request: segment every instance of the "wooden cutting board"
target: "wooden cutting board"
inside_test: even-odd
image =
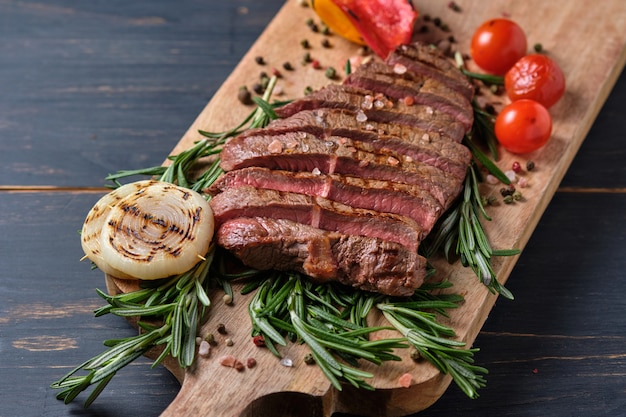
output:
[[[626,3],[620,0],[602,1],[602,7],[591,7],[583,0],[544,1],[540,0],[502,1],[457,0],[461,12],[451,10],[448,0],[414,1],[422,17],[416,27],[429,26],[428,33],[415,36],[437,39],[452,34],[456,40],[452,47],[467,53],[472,31],[486,19],[503,16],[513,18],[526,30],[530,48],[536,43],[541,43],[545,51],[560,64],[567,78],[567,90],[563,99],[551,109],[554,124],[553,137],[543,149],[522,157],[504,154],[498,164],[505,171],[515,159],[523,165],[529,160],[535,161],[536,169],[524,175],[530,185],[523,189],[524,200],[511,205],[501,204],[488,208],[493,220],[485,226],[495,249],[516,248],[523,249],[581,144],[622,69],[626,59]],[[213,304],[200,334],[210,332],[219,336],[209,358],[199,358],[191,369],[182,372],[171,360],[165,365],[182,383],[181,391],[162,416],[329,416],[336,411],[365,416],[403,416],[427,408],[443,394],[452,380],[427,363],[415,363],[408,356],[408,352],[399,352],[404,361],[378,367],[366,364],[365,368],[376,375],[370,383],[378,390],[365,392],[348,387],[341,391],[335,390],[317,368],[302,363],[307,347],[291,345],[280,352],[293,361],[293,367],[284,367],[266,350],[258,348],[251,343],[247,308],[249,297],[236,295],[234,305],[221,303],[221,293],[212,294]],[[252,87],[262,70],[271,74],[273,67],[282,72],[275,100],[301,97],[306,87],[317,88],[330,82],[324,75],[324,70],[301,64],[305,51],[299,42],[306,38],[312,47],[307,52],[324,67],[333,66],[340,75],[347,58],[358,56],[359,47],[336,36],[328,36],[331,47],[322,47],[323,34],[312,32],[305,22],[309,17],[318,20],[310,8],[302,7],[296,0],[289,0],[198,117],[172,153],[176,154],[200,138],[198,130],[220,131],[236,126],[251,109],[237,101],[237,91],[242,86]],[[455,329],[459,339],[472,345],[496,299],[478,283],[473,274],[458,265],[435,260],[440,276],[454,282],[454,291],[463,295],[466,301],[453,312],[446,323]],[[256,359],[257,367],[240,372],[220,365],[217,358],[228,353],[243,361],[251,357]],[[505,283],[518,257],[495,258],[494,268],[500,281]],[[132,290],[132,283],[107,278],[108,290],[113,293]],[[426,15],[440,18],[451,29],[450,34],[435,30],[433,25],[424,21]],[[398,378],[408,371],[413,379],[410,388],[399,387]],[[484,189],[487,194],[499,195],[499,185]],[[221,322],[229,333],[223,336],[215,332]],[[266,64],[260,65],[254,61],[256,56],[262,56]],[[290,62],[294,70],[282,69],[285,62]],[[225,345],[226,336],[234,342],[232,346]]]

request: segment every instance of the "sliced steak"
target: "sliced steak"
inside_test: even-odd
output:
[[[430,106],[417,104],[407,105],[401,100],[393,100],[371,91],[345,85],[330,84],[302,98],[276,109],[277,115],[282,118],[291,116],[303,110],[310,110],[324,108],[345,109],[360,113],[359,118],[373,121],[420,127],[428,131],[439,132],[446,132],[453,140],[460,142],[466,132],[465,126],[453,117]]]
[[[271,154],[278,158],[288,158],[294,152],[303,151],[312,155],[321,152],[334,152],[338,158],[352,157],[363,159],[362,155],[357,155],[358,151],[380,155],[374,157],[369,155],[365,158],[371,162],[391,157],[404,163],[419,162],[438,168],[461,180],[464,179],[471,156],[469,149],[459,143],[442,141],[435,143],[429,143],[422,138],[423,144],[417,140],[416,143],[407,141],[395,136],[373,135],[364,134],[360,135],[359,140],[352,140],[346,137],[332,136],[319,137],[305,131],[300,131],[267,136],[263,135],[257,136],[245,135],[234,138],[224,146],[222,153],[222,167],[226,172],[234,169],[235,162],[247,154],[251,157]],[[265,131],[257,131],[262,135]]]
[[[258,188],[297,193],[326,198],[352,207],[361,208],[381,212],[397,214],[411,218],[417,222],[426,234],[431,230],[443,210],[442,206],[436,201],[430,193],[415,186],[388,181],[370,180],[334,174],[333,175],[315,174],[308,172],[294,172],[279,170],[270,170],[265,168],[253,167],[228,172],[221,176],[211,187],[212,195],[230,188],[247,185]]]
[[[304,132],[289,132],[281,135],[265,136],[241,136],[235,138],[225,145],[221,153],[221,166],[226,171],[255,166],[281,170],[294,171],[317,172],[325,174],[342,174],[367,179],[376,179],[416,185],[430,192],[442,205],[447,207],[451,201],[458,193],[463,181],[466,168],[457,167],[454,173],[448,173],[437,167],[415,161],[408,157],[400,155],[393,156],[363,151],[356,148],[355,143],[346,138],[331,136],[323,140]]]
[[[235,218],[224,223],[217,233],[217,243],[231,252],[248,266],[260,270],[268,270],[297,271],[305,274],[318,282],[335,280],[358,289],[396,296],[409,296],[422,284],[425,274],[426,259],[396,243],[362,236],[348,235],[330,231],[325,231],[288,220],[255,217],[257,218]]]
[[[462,144],[449,140],[436,133],[430,134],[421,129],[412,127],[396,128],[392,125],[387,123],[365,122],[358,122],[354,114],[347,110],[327,109],[320,109],[309,111],[303,111],[288,118],[275,120],[267,127],[263,129],[252,129],[241,136],[247,137],[257,134],[269,135],[293,132],[305,132],[327,141],[332,135],[367,143],[369,146],[357,144],[350,145],[369,152],[389,154],[397,158],[401,155],[437,167],[462,179],[465,175],[471,156],[469,149]],[[388,129],[393,134],[385,134]]]
[[[359,67],[345,79],[344,84],[375,92],[399,100],[410,100],[415,103],[432,107],[442,112],[450,115],[463,124],[465,131],[469,131],[473,123],[473,109],[470,101],[463,95],[441,82],[430,77],[425,77],[408,70],[404,67],[394,67],[376,60],[372,60]]]
[[[328,136],[333,135],[346,137],[359,140],[370,141],[381,135],[388,136],[395,136],[421,146],[431,146],[444,148],[449,145],[439,145],[440,142],[456,141],[443,132],[434,132],[414,126],[400,125],[368,120],[359,121],[355,112],[343,109],[316,109],[301,111],[286,119],[276,119],[272,121],[263,129],[251,129],[241,134],[246,135],[253,135],[262,130],[267,134],[282,133],[289,131],[305,131],[320,136]]]
[[[439,81],[463,95],[471,101],[474,93],[474,89],[466,76],[455,66],[451,60],[443,55],[437,48],[423,45],[411,44],[413,45],[401,45],[387,57],[386,62],[393,66],[401,66],[413,72]]]
[[[383,213],[352,207],[320,197],[314,197],[302,194],[255,188],[250,186],[242,186],[234,188],[230,188],[215,196],[209,201],[215,217],[215,222],[218,227],[229,219],[240,217],[265,217],[290,220],[324,230],[333,231],[348,235],[365,236],[398,243],[413,251],[417,250],[418,244],[425,236],[420,226],[413,219],[388,213]]]

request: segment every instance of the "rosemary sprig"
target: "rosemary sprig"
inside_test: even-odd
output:
[[[468,396],[475,399],[477,389],[483,386],[485,369],[473,365],[473,355],[478,349],[464,349],[464,343],[454,340],[454,330],[437,323],[437,314],[444,315],[463,298],[456,295],[433,295],[430,291],[450,284],[425,284],[409,300],[393,301],[386,297],[354,290],[334,284],[315,285],[299,274],[278,273],[262,274],[251,270],[237,276],[250,278],[242,293],[256,291],[249,305],[253,333],[262,335],[269,350],[280,357],[277,346],[286,345],[287,340],[305,343],[311,350],[311,356],[332,384],[340,390],[344,381],[364,390],[372,388],[365,380],[374,376],[359,369],[359,361],[364,360],[377,364],[400,359],[392,350],[411,346],[443,372],[448,373]],[[58,397],[68,403],[91,385],[97,384],[85,402],[88,406],[102,391],[117,371],[155,346],[163,346],[162,354],[153,362],[154,367],[168,355],[175,357],[183,368],[194,362],[197,325],[210,301],[206,291],[210,282],[222,285],[227,293],[232,293],[229,282],[230,276],[222,271],[220,261],[213,265],[214,249],[207,258],[191,271],[164,281],[155,286],[130,293],[111,296],[99,291],[108,304],[94,312],[97,316],[109,313],[124,317],[133,316],[150,317],[161,325],[155,325],[140,321],[140,334],[133,337],[105,342],[108,350],[78,366],[51,386],[60,390]],[[285,103],[268,103],[276,79],[272,78],[263,98],[255,98],[257,107],[241,124],[226,132],[198,131],[204,137],[189,149],[169,158],[170,165],[116,173],[106,178],[118,186],[120,179],[137,175],[147,175],[200,191],[211,185],[222,172],[219,166],[219,151],[226,140],[249,128],[263,127],[276,116],[273,109]],[[480,212],[487,220],[477,188],[477,175],[472,165],[466,180],[464,196],[443,221],[431,249],[443,248],[448,256],[453,249],[465,265],[471,267],[489,288],[511,298],[511,294],[497,282],[490,264],[491,256],[513,254],[491,249],[478,218]],[[477,118],[478,124],[466,141],[476,159],[502,180],[506,178],[473,141],[489,130],[489,117]],[[366,319],[374,307],[378,308],[390,323],[390,327],[369,327]],[[403,337],[369,340],[369,335],[380,330],[393,328],[399,331]],[[208,168],[198,176],[192,177],[198,161],[204,158],[214,158]],[[497,158],[492,145],[487,142],[493,157]],[[216,272],[209,279],[209,270]],[[87,375],[76,375],[83,370]]]
[[[460,257],[462,265],[471,268],[479,279],[491,292],[498,293],[508,299],[514,298],[511,292],[499,283],[491,265],[491,259],[495,256],[510,256],[518,254],[520,251],[516,249],[496,250],[492,249],[485,231],[481,223],[480,218],[490,221],[491,219],[485,211],[478,186],[478,180],[475,164],[468,169],[462,197],[431,233],[428,244],[425,249],[427,258],[442,249],[449,262],[453,261],[456,256]]]
[[[393,302],[387,297],[330,284],[316,285],[297,274],[274,273],[271,277],[256,281],[246,291],[256,288],[257,292],[248,306],[254,333],[263,335],[267,345],[275,355],[280,356],[274,344],[286,345],[285,336],[304,342],[309,347],[313,359],[336,389],[342,390],[342,380],[363,389],[373,389],[365,380],[374,376],[358,369],[359,360],[366,360],[378,364],[391,360],[400,360],[391,350],[412,346],[426,359],[443,372],[449,373],[468,396],[475,398],[479,387],[484,385],[484,381],[479,374],[486,373],[485,369],[473,365],[473,354],[479,349],[462,349],[465,344],[451,339],[455,334],[453,330],[437,322],[437,314],[446,315],[447,309],[456,308],[462,297],[452,294],[435,295],[430,291],[449,287],[451,283],[426,284],[409,299]],[[369,327],[365,320],[374,306],[381,311],[392,327]],[[398,330],[404,337],[381,339],[373,341],[368,338],[371,333],[390,328]]]
[[[56,397],[67,403],[73,401],[77,395],[92,385],[97,384],[85,402],[85,408],[93,402],[119,370],[136,359],[155,346],[163,346],[162,352],[153,363],[153,367],[159,364],[168,354],[177,359],[181,368],[187,368],[193,363],[195,355],[195,340],[197,323],[211,303],[206,292],[209,282],[207,278],[214,251],[213,247],[206,258],[189,271],[179,276],[167,279],[157,285],[129,293],[112,296],[98,290],[98,294],[109,304],[96,310],[95,315],[100,316],[108,313],[123,317],[139,316],[143,318],[151,317],[162,324],[156,326],[139,321],[140,333],[132,337],[105,341],[104,345],[109,348],[105,351],[75,368],[59,380],[51,384],[52,388],[61,390]],[[86,371],[85,375],[76,375],[82,371]]]
[[[111,296],[99,290],[97,292],[109,304],[94,311],[95,317],[110,313],[122,317],[150,317],[162,324],[158,327],[139,320],[140,334],[127,338],[105,341],[107,350],[78,366],[50,386],[54,389],[60,389],[57,398],[69,403],[90,386],[97,384],[85,402],[85,406],[90,405],[102,391],[117,372],[155,346],[163,346],[162,352],[152,365],[157,366],[168,354],[177,359],[181,368],[188,368],[195,360],[195,340],[198,324],[210,302],[207,292],[208,285],[213,281],[223,282],[217,273],[213,279],[208,279],[216,248],[214,244],[204,259],[188,272],[169,278],[155,286],[128,293]],[[200,159],[219,154],[221,145],[230,137],[239,133],[243,125],[219,134],[201,132],[205,138],[197,142],[190,148],[170,158],[171,163],[168,167],[160,166],[137,170],[119,172],[105,178],[120,186],[119,179],[139,175],[147,175],[199,191],[211,184],[222,173],[218,159],[214,161],[206,171],[195,180],[187,176]],[[250,128],[265,126],[276,115],[267,100],[276,81],[274,76],[263,99],[256,98],[258,107],[246,119],[245,123],[250,122]],[[76,375],[82,371],[87,373],[83,375]]]

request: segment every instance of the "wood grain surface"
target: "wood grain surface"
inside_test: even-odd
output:
[[[516,3],[508,2],[466,2],[462,13],[454,13],[444,1],[421,6],[420,13],[439,17],[450,26],[461,52],[468,52],[468,41],[475,27],[488,18],[506,13],[525,28],[530,43],[540,42],[567,74],[567,95],[552,110],[554,121],[553,137],[546,147],[523,157],[504,154],[498,164],[506,170],[514,160],[526,161],[532,159],[539,168],[525,174],[531,186],[523,190],[524,200],[519,204],[499,205],[488,212],[494,220],[486,226],[493,247],[523,249],[587,133],[626,59],[626,46],[621,29],[626,23],[626,6],[619,2],[607,2],[607,9],[583,20],[575,3],[564,4],[537,2]],[[378,390],[374,393],[348,389],[335,391],[318,369],[304,364],[303,357],[309,350],[303,345],[291,345],[281,353],[297,364],[291,369],[277,369],[276,360],[270,354],[261,355],[252,343],[245,343],[250,334],[246,325],[248,297],[239,297],[234,306],[216,305],[200,334],[213,331],[218,322],[235,329],[232,338],[237,341],[235,348],[216,349],[215,357],[228,353],[240,358],[256,357],[259,364],[253,372],[238,376],[215,360],[199,360],[196,367],[185,373],[181,393],[163,415],[172,416],[186,413],[222,415],[256,415],[262,410],[269,414],[277,413],[276,404],[288,405],[301,400],[284,393],[302,393],[318,399],[319,405],[311,415],[329,415],[338,411],[375,416],[402,416],[427,408],[441,396],[450,383],[450,378],[441,374],[429,364],[410,361],[407,350],[398,352],[404,361],[377,366],[363,365],[365,369],[375,374],[372,385]],[[250,84],[254,74],[268,67],[278,69],[282,74],[277,87],[286,98],[301,97],[306,87],[317,88],[330,82],[320,69],[296,64],[304,52],[298,40],[306,38],[314,46],[310,54],[325,67],[342,68],[345,60],[358,55],[358,47],[341,39],[314,33],[304,23],[307,18],[315,18],[310,9],[299,6],[296,2],[287,2],[200,115],[175,149],[175,154],[199,139],[198,130],[220,131],[236,125],[250,111],[237,102],[238,87]],[[453,291],[463,295],[466,301],[451,313],[447,322],[456,332],[459,340],[472,344],[497,298],[476,282],[474,274],[457,263],[449,266],[444,260],[433,260],[439,279],[449,279],[454,285]],[[505,283],[518,257],[494,258],[494,269],[499,280]],[[591,36],[595,19],[610,14],[616,25],[606,24],[602,35]],[[413,376],[410,388],[400,387],[399,377],[408,372]],[[497,196],[500,185],[483,189],[484,194]],[[203,395],[206,385],[218,386],[217,394]],[[323,38],[332,39],[330,48],[320,47]],[[289,61],[295,69],[287,72],[280,65]],[[281,399],[265,404],[265,399],[273,394]],[[237,405],[233,405],[230,400],[236,393],[241,398]],[[384,325],[384,320],[374,315],[370,320]],[[262,57],[266,64],[259,66],[254,57]],[[432,37],[435,28],[432,24],[426,37]],[[429,24],[422,19],[416,26]]]
[[[104,339],[132,335],[134,330],[124,321],[114,317],[93,318],[91,311],[102,303],[92,289],[103,286],[102,275],[77,260],[82,256],[77,233],[87,211],[102,193],[103,177],[110,171],[159,164],[281,5],[282,1],[182,2],[126,2],[0,1],[1,60],[0,75],[0,212],[0,260],[0,416],[114,416],[159,415],[174,400],[180,388],[178,383],[164,368],[150,369],[148,360],[140,360],[118,374],[96,403],[85,410],[79,402],[64,406],[47,386],[70,368],[101,351]],[[436,404],[419,414],[423,416],[624,415],[625,403],[623,292],[626,175],[622,140],[626,127],[622,112],[626,97],[626,80],[622,76],[562,181],[513,270],[507,286],[517,295],[513,303],[499,299],[474,343],[481,348],[476,361],[489,369],[488,384],[478,400],[470,400],[452,386]],[[317,402],[295,394],[288,403],[271,396],[265,400],[275,409],[296,404],[322,416],[327,411]],[[624,28],[624,21],[613,13],[587,23],[584,33],[604,35],[604,29]],[[623,29],[621,38],[604,37],[608,45],[599,45],[600,58],[620,42],[623,46]],[[579,21],[594,13],[575,3]],[[600,95],[608,93],[610,78],[601,88]],[[350,410],[350,402],[335,409]],[[204,388],[209,394],[217,388],[210,385]]]

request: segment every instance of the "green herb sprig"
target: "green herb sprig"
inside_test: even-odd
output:
[[[153,286],[128,293],[111,296],[99,290],[96,292],[109,304],[94,311],[96,317],[109,313],[122,317],[154,318],[162,324],[154,325],[144,321],[137,322],[141,333],[131,337],[105,341],[104,345],[109,349],[78,366],[50,386],[55,389],[62,389],[56,396],[66,403],[73,401],[77,395],[92,385],[97,384],[85,402],[85,408],[93,402],[119,370],[142,355],[148,350],[157,346],[163,346],[162,352],[153,363],[153,367],[157,366],[168,354],[177,359],[181,368],[187,368],[193,363],[195,355],[195,340],[197,324],[210,303],[207,291],[209,282],[207,278],[214,251],[213,247],[208,256],[189,271],[173,278],[167,279]],[[87,375],[76,375],[84,370]]]
[[[376,364],[400,359],[393,351],[411,346],[441,371],[450,374],[460,388],[471,398],[477,397],[477,389],[483,386],[485,369],[473,365],[473,355],[479,349],[465,349],[463,342],[454,340],[454,331],[438,323],[437,318],[456,306],[462,297],[454,295],[432,295],[431,290],[443,288],[450,283],[425,284],[410,298],[401,301],[332,284],[316,285],[298,274],[273,272],[269,275],[250,270],[234,276],[227,275],[214,260],[215,252],[211,251],[210,255],[193,270],[150,287],[126,294],[111,296],[99,291],[108,304],[95,311],[95,315],[112,314],[124,317],[135,316],[153,319],[158,325],[139,320],[140,334],[134,337],[104,342],[109,349],[77,367],[51,386],[63,390],[56,396],[68,403],[91,385],[97,384],[84,404],[93,402],[117,371],[155,346],[164,346],[161,355],[153,362],[154,367],[168,355],[175,357],[183,368],[194,362],[196,326],[210,303],[207,293],[208,285],[221,285],[232,295],[229,279],[245,277],[250,280],[241,293],[256,291],[248,307],[254,335],[262,335],[269,350],[280,357],[279,348],[289,341],[306,344],[311,349],[311,357],[335,387],[340,390],[344,381],[364,390],[372,388],[366,381],[372,374],[358,368],[362,359]],[[285,103],[268,103],[276,79],[272,77],[263,98],[254,97],[257,107],[241,124],[226,132],[198,131],[204,138],[187,150],[169,158],[170,165],[115,173],[106,178],[118,186],[120,179],[138,175],[147,175],[200,191],[211,185],[221,174],[218,155],[226,140],[249,128],[262,127],[277,116],[273,109]],[[497,283],[490,265],[491,257],[508,253],[491,249],[478,218],[480,213],[487,219],[478,193],[476,172],[473,165],[466,180],[464,196],[443,220],[431,249],[436,250],[443,247],[448,255],[454,250],[462,259],[463,264],[472,268],[489,288],[512,298],[509,292]],[[498,176],[498,169],[472,140],[480,135],[476,128],[466,141],[476,159]],[[383,327],[368,327],[367,317],[374,307],[383,313],[390,325]],[[403,337],[369,340],[371,333],[387,329],[396,329]],[[196,175],[198,163],[202,158],[214,158],[204,172]],[[484,117],[483,129],[489,129],[488,119]],[[77,375],[82,370],[87,375]]]

